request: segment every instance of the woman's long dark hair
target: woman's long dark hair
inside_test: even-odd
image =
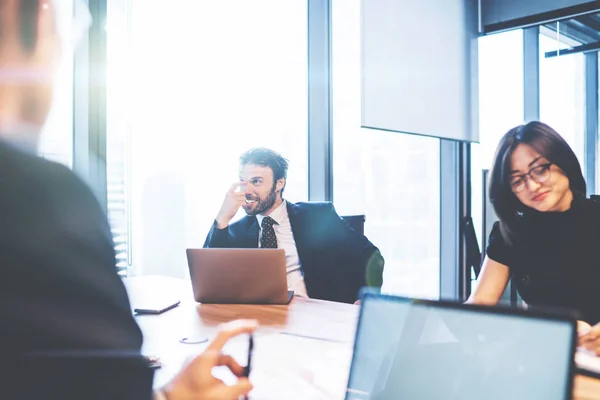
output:
[[[577,158],[573,151],[564,139],[551,127],[539,121],[534,121],[515,127],[506,133],[499,142],[493,161],[492,168],[489,174],[489,197],[500,222],[500,229],[503,237],[507,243],[512,244],[517,240],[518,234],[516,229],[520,213],[526,211],[527,207],[521,203],[513,192],[510,183],[512,166],[511,157],[517,146],[522,143],[530,146],[564,172],[569,181],[569,185],[574,196],[586,196],[586,184]]]

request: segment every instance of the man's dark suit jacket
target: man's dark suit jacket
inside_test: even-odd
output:
[[[8,360],[19,359],[26,354],[50,351],[110,350],[139,354],[142,343],[142,334],[132,315],[127,294],[115,267],[115,258],[112,235],[106,217],[90,189],[68,168],[46,160],[0,141],[0,279],[0,360],[0,378],[7,378],[6,369],[12,368]],[[0,384],[0,392],[6,387]]]
[[[378,249],[363,235],[353,230],[336,212],[332,204],[328,202],[306,202],[294,203],[286,202],[288,214],[305,281],[308,297],[350,303],[358,298],[360,288],[364,286],[381,286],[384,261]],[[236,248],[258,248],[259,228],[256,216],[246,216],[223,229],[217,229],[215,221],[205,242],[204,247]]]

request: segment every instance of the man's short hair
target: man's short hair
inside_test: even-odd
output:
[[[274,185],[279,179],[283,178],[287,180],[288,160],[273,150],[265,148],[253,148],[240,155],[240,166],[244,166],[250,164],[258,165],[264,167],[268,167],[272,169],[274,178]],[[285,187],[285,183],[281,191],[282,194]]]
[[[35,47],[38,33],[37,30],[38,26],[39,0],[17,0],[18,23],[19,35],[23,48],[28,51],[32,51]],[[8,5],[6,4],[0,4],[0,13],[6,14]],[[0,28],[0,47],[3,43],[2,31]]]

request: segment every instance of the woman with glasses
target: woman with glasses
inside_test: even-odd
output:
[[[475,289],[469,299],[469,303],[494,305],[498,303],[511,277],[523,300],[531,307],[538,307],[576,310],[580,317],[579,327],[581,344],[600,353],[600,340],[594,340],[596,328],[590,330],[590,326],[600,321],[600,204],[586,198],[586,184],[578,161],[573,151],[562,137],[548,125],[535,121],[511,129],[501,140],[495,154],[489,180],[489,196],[499,221],[495,223],[489,236],[487,252]]]

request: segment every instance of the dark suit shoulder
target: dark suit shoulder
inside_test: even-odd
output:
[[[333,206],[332,202],[328,201],[309,201],[305,202],[299,202],[291,203],[293,202],[288,202],[288,204],[299,207],[300,208],[330,208]]]
[[[47,183],[47,177],[59,178],[65,180],[70,178],[70,170],[62,165],[42,158],[35,154],[23,150],[0,140],[0,172],[0,177],[5,181],[12,181],[17,179],[28,178],[28,181],[21,183]]]
[[[3,220],[13,222],[24,228],[28,225],[36,227],[52,226],[56,227],[60,226],[63,232],[72,234],[80,240],[96,240],[95,247],[104,245],[104,254],[113,255],[105,251],[112,251],[112,237],[107,219],[96,198],[90,189],[78,176],[65,166],[15,148],[5,143],[0,143],[0,184],[6,192],[0,198],[0,214]],[[51,234],[51,230],[35,229],[36,234]],[[103,238],[98,244],[98,234]]]
[[[90,190],[84,182],[66,166],[44,159],[36,155],[22,151],[4,143],[0,142],[0,183],[13,189],[7,200],[12,200],[27,197],[32,202],[44,202],[48,208],[59,205],[63,207],[71,203],[78,203],[83,200],[98,205],[97,201]]]
[[[334,207],[332,203],[327,201],[312,201],[310,202],[300,202],[294,203],[288,202],[288,209],[296,213],[310,213],[311,215],[317,213],[325,213],[329,212],[334,211]]]
[[[0,284],[0,319],[6,322],[5,336],[10,338],[11,351],[83,348],[101,348],[138,350],[141,345],[141,334],[131,314],[130,305],[122,282],[116,271],[114,247],[110,228],[105,215],[94,195],[82,180],[68,168],[0,142],[0,184],[4,191],[0,200],[0,269],[5,279]],[[19,308],[18,316],[12,312]],[[49,317],[54,322],[48,325]]]
[[[234,237],[239,237],[244,236],[247,231],[251,228],[253,224],[257,224],[257,220],[255,216],[249,216],[247,215],[236,221],[229,224],[229,228],[230,240],[232,235]]]
[[[247,215],[234,222],[229,224],[229,229],[233,231],[244,230],[246,229],[256,222],[256,217],[254,216],[249,216]]]

